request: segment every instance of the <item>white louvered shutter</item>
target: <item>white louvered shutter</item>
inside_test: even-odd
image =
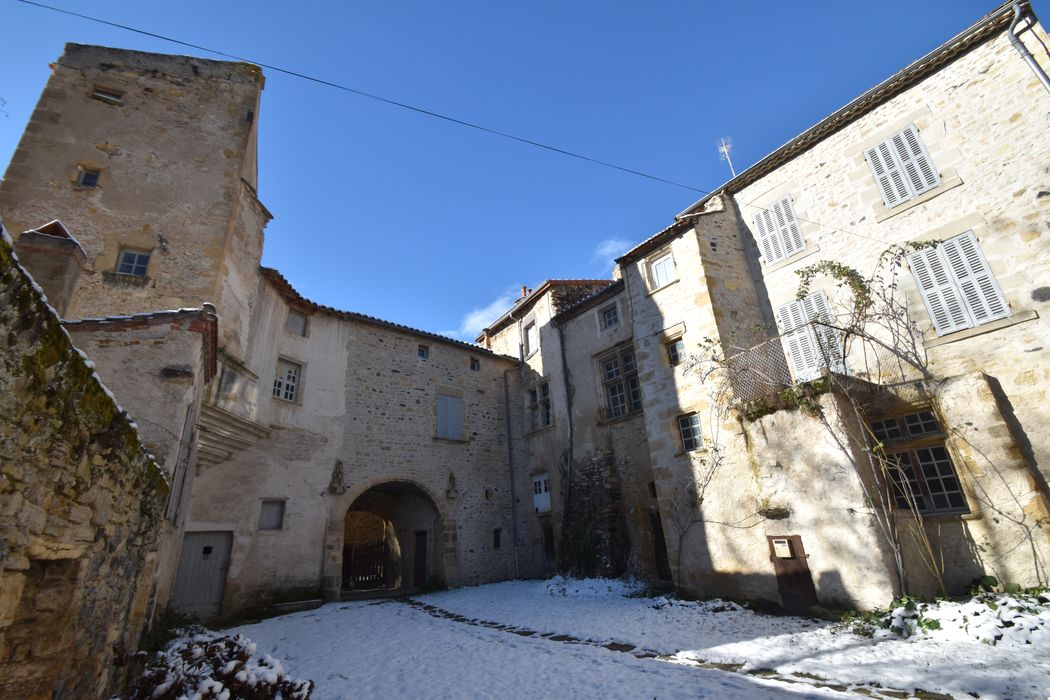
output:
[[[942,243],[936,248],[925,248],[909,255],[908,260],[914,278],[938,336],[974,326],[973,322],[966,309],[960,293],[941,251]]]
[[[845,369],[843,354],[837,331],[828,325],[834,323],[834,318],[826,294],[822,291],[818,291],[809,295],[802,300],[803,309],[816,337],[818,354],[817,359],[819,371],[826,367],[833,371],[843,373]]]
[[[793,301],[780,306],[778,310],[778,318],[782,333],[782,341],[788,354],[791,358],[796,380],[801,381],[807,381],[814,378],[820,374],[819,352],[810,327],[806,325],[806,317],[802,302]]]
[[[914,196],[940,185],[939,175],[920,138],[914,125],[910,125],[890,139],[901,166],[907,176],[908,182]]]
[[[942,242],[937,248],[947,263],[975,325],[1010,316],[1011,312],[972,231],[967,232]]]
[[[773,214],[770,209],[766,208],[755,213],[754,222],[759,234],[759,243],[766,263],[771,263],[784,258],[784,252],[777,235],[777,228],[775,224]]]
[[[887,208],[892,208],[909,198],[910,194],[905,181],[904,175],[898,167],[888,142],[883,142],[865,151],[865,155],[884,201]]]
[[[786,196],[774,205],[773,209],[783,241],[785,257],[795,254],[804,248],[804,241],[798,221],[793,208],[793,203],[790,196]]]

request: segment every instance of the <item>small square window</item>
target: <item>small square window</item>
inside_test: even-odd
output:
[[[669,364],[672,366],[676,366],[681,363],[686,354],[684,341],[681,338],[665,343]]]
[[[290,333],[298,336],[305,337],[307,333],[307,315],[295,309],[289,309],[288,315],[286,319],[286,330]]]
[[[150,257],[150,253],[146,252],[129,250],[125,250],[121,252],[116,273],[138,276],[142,277],[146,275],[147,270]]]
[[[476,358],[470,358],[470,369],[473,371],[480,371],[480,360]]]
[[[420,344],[417,350],[418,357],[421,359],[428,359],[429,355],[429,346]]]
[[[98,186],[100,175],[100,170],[94,169],[80,168],[78,174],[76,183],[78,187],[93,188]]]
[[[298,364],[282,359],[278,359],[273,389],[273,396],[286,401],[297,402],[300,395],[299,389],[301,378],[302,366]]]
[[[683,450],[687,452],[701,449],[702,443],[699,415],[694,413],[678,417],[678,424]]]
[[[612,304],[612,305],[605,307],[599,311],[599,320],[600,328],[604,330],[618,326],[619,324],[618,308],[616,304]]]
[[[91,98],[113,105],[123,105],[123,93],[112,90],[101,88],[95,88],[91,94]]]
[[[283,529],[283,521],[285,509],[285,500],[264,500],[261,507],[259,523],[259,530],[279,530]]]

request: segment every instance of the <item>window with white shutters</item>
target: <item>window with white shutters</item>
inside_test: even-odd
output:
[[[462,415],[462,398],[443,394],[437,394],[437,438],[456,440],[463,440]]]
[[[940,177],[914,125],[908,127],[893,135],[888,139],[866,150],[865,156],[887,208],[892,208],[940,185]]]
[[[822,290],[811,294],[801,300],[793,301],[778,307],[778,321],[782,335],[782,341],[791,360],[796,381],[809,381],[822,375],[825,369],[842,373],[846,371],[842,350],[836,331],[828,325],[834,321],[826,295]]]
[[[926,248],[909,255],[908,260],[913,275],[938,336],[969,328],[1013,315],[990,269],[973,232],[968,231],[940,243],[934,248]]]
[[[806,247],[790,195],[786,196],[756,213],[753,220],[762,256],[767,264],[792,256]]]

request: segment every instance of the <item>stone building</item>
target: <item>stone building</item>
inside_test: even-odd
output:
[[[790,607],[884,604],[903,590],[955,592],[981,574],[1021,583],[1047,582],[1048,514],[1044,348],[1050,346],[1045,320],[1050,157],[1045,90],[1011,45],[1010,34],[1032,47],[1046,34],[1023,2],[1019,23],[1005,5],[729,181],[620,258],[611,280],[549,280],[523,296],[472,345],[304,299],[277,270],[259,267],[267,211],[256,192],[256,124],[264,78],[254,65],[73,45],[60,58],[0,188],[0,217],[19,237],[15,246],[81,348],[130,414],[173,488],[150,555],[156,560],[154,604],[206,617],[285,600],[340,597],[364,589],[408,590],[440,582],[462,585],[566,570],[667,579],[697,593],[768,599]],[[942,245],[906,249],[892,290],[902,324],[848,329],[850,299],[836,277],[818,274],[801,300],[796,272],[826,258],[867,275],[884,249],[930,239]]]

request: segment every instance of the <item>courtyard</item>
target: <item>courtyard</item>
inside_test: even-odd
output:
[[[566,580],[559,577],[545,581],[513,581],[416,596],[409,599],[337,603],[225,631],[246,636],[257,644],[257,655],[277,658],[291,677],[315,681],[314,698],[545,698],[549,697],[642,698],[926,697],[1045,699],[1050,691],[1050,608],[1043,601],[1019,614],[983,603],[946,604],[926,611],[928,631],[917,630],[910,636],[808,618],[761,614],[721,600],[694,602],[647,595],[640,585],[606,580]]]

